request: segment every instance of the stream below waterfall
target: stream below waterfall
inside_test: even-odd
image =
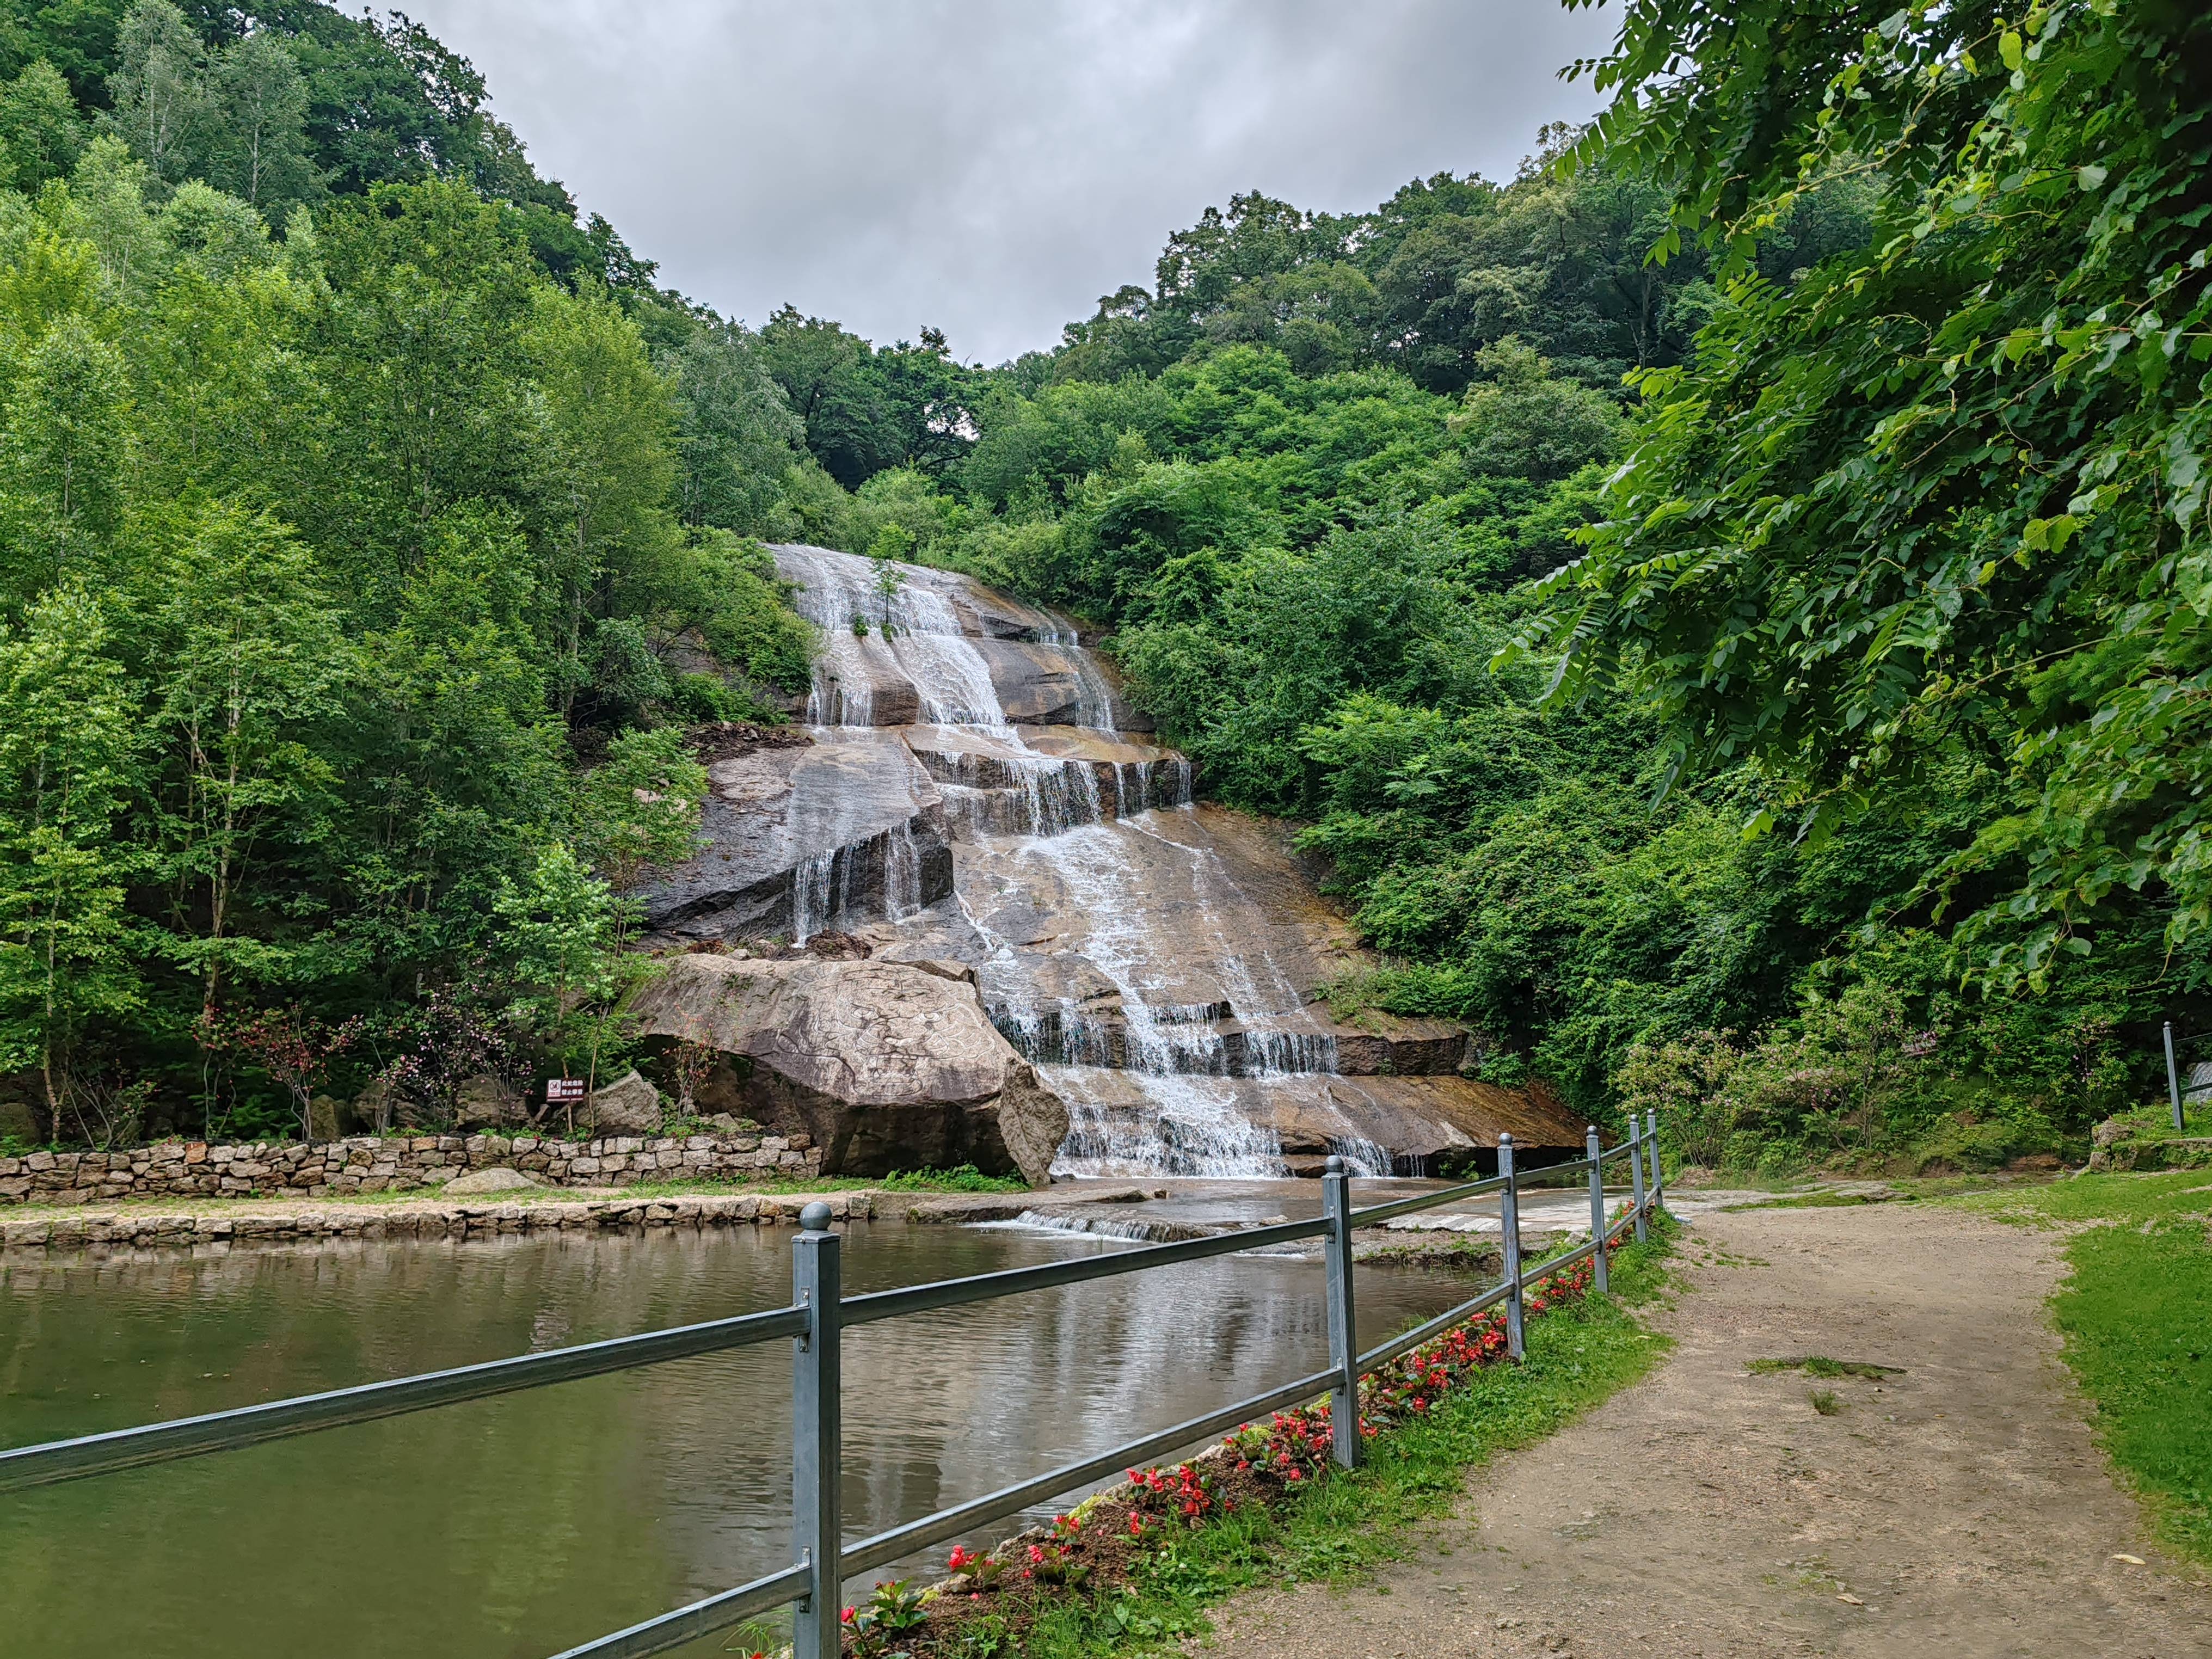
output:
[[[533,1659],[777,1567],[788,1558],[790,1357],[779,1342],[12,1496],[0,1513],[0,1650],[50,1659],[212,1659],[283,1653],[334,1659]],[[528,1236],[442,1247],[380,1243],[66,1258],[0,1266],[0,1443],[24,1443],[780,1305],[789,1292],[789,1232],[766,1228],[629,1236]],[[1232,1256],[859,1328],[845,1347],[845,1512],[852,1536],[876,1531],[1316,1369],[1327,1353],[1320,1270],[1311,1261]],[[1068,1233],[886,1222],[854,1225],[844,1252],[848,1293],[1127,1247]],[[1359,1269],[1358,1323],[1369,1343],[1466,1295],[1463,1279],[1443,1270],[1389,1265]],[[888,1571],[934,1577],[942,1552]],[[727,1637],[682,1651],[722,1654]]]

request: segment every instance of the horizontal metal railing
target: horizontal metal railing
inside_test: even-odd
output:
[[[802,1334],[808,1324],[804,1309],[787,1308],[514,1357],[430,1373],[0,1452],[0,1492],[260,1443],[278,1438],[720,1351]]]
[[[1333,1456],[1347,1468],[1361,1459],[1356,1400],[1359,1379],[1490,1308],[1506,1308],[1509,1353],[1523,1355],[1523,1302],[1528,1288],[1590,1259],[1602,1290],[1615,1237],[1632,1225],[1640,1241],[1664,1194],[1654,1113],[1613,1148],[1601,1150],[1593,1127],[1583,1159],[1516,1174],[1510,1136],[1499,1137],[1499,1175],[1355,1211],[1340,1159],[1329,1158],[1322,1218],[1235,1230],[1226,1234],[847,1297],[841,1294],[840,1243],[825,1204],[807,1206],[793,1249],[794,1302],[787,1307],[194,1417],[0,1452],[0,1492],[46,1485],[788,1337],[794,1339],[794,1562],[775,1572],[563,1651],[560,1659],[635,1659],[670,1650],[787,1605],[797,1607],[793,1659],[836,1659],[840,1641],[837,1600],[843,1582],[917,1551],[999,1522],[1044,1501],[1324,1393],[1350,1407],[1332,1411]],[[1316,1237],[1324,1239],[1329,1367],[874,1535],[844,1545],[838,1505],[842,1458],[840,1351],[844,1328]],[[1352,1237],[1354,1229],[1492,1193],[1499,1195],[1504,1274],[1499,1284],[1364,1352],[1356,1352]],[[1591,1200],[1589,1240],[1524,1271],[1520,1252],[1519,1193],[1526,1184],[1586,1175]],[[1628,1156],[1632,1194],[1625,1211],[1607,1215],[1604,1166]]]
[[[840,1322],[851,1326],[1207,1258],[1326,1235],[1331,1224],[1323,1219],[1237,1230],[1221,1235],[1154,1245],[1113,1255],[1071,1260],[871,1293],[845,1299]]]
[[[1508,1182],[1507,1177],[1501,1176],[1452,1187],[1436,1193],[1425,1194],[1370,1206],[1352,1212],[1355,1224],[1362,1226],[1378,1225],[1395,1218],[1449,1203],[1504,1191]]]

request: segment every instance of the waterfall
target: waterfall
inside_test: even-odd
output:
[[[793,944],[802,945],[825,929],[833,914],[831,884],[837,854],[834,851],[806,858],[793,872],[792,889],[792,933]]]
[[[1266,912],[1244,891],[1194,816],[1189,760],[1118,731],[1114,685],[1069,620],[1007,600],[949,574],[904,564],[887,597],[869,560],[819,549],[781,546],[775,552],[799,611],[823,635],[805,718],[818,729],[851,732],[824,759],[901,744],[960,854],[952,883],[957,914],[934,921],[923,902],[922,854],[910,819],[799,859],[791,874],[790,937],[913,922],[927,939],[950,926],[968,943],[945,945],[975,961],[992,1020],[1068,1104],[1072,1127],[1054,1168],[1067,1173],[1255,1177],[1283,1174],[1285,1151],[1266,1105],[1273,1091],[1296,1089],[1332,1150],[1360,1175],[1388,1174],[1392,1154],[1347,1121],[1319,1081],[1337,1073],[1337,1042],[1271,951]],[[1051,925],[996,933],[969,889],[992,882],[1012,915],[1044,914]]]

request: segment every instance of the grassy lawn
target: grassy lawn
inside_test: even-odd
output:
[[[1527,1363],[1490,1366],[1425,1419],[1370,1443],[1368,1464],[1355,1474],[1333,1476],[1282,1511],[1251,1506],[1173,1541],[1127,1591],[1085,1602],[1079,1597],[1045,1615],[1022,1649],[1027,1659],[1089,1659],[1090,1656],[1158,1646],[1206,1627],[1206,1608],[1242,1589],[1310,1579],[1342,1579],[1405,1552],[1415,1522],[1449,1511],[1462,1492],[1466,1474],[1497,1454],[1540,1439],[1648,1372],[1666,1350],[1666,1340],[1642,1328],[1628,1310],[1655,1299],[1663,1287],[1664,1224],[1662,1237],[1616,1256],[1611,1297],[1593,1297],[1529,1321]]]
[[[1972,1207],[2028,1224],[2063,1224],[2077,1229],[2066,1250],[2074,1272],[2053,1305],[2069,1362],[2097,1412],[2098,1434],[2111,1457],[2145,1498],[2161,1540],[2181,1555],[2212,1565],[2212,1172],[2198,1170],[2154,1175],[2091,1175],[2031,1190],[1990,1194],[1964,1200]]]

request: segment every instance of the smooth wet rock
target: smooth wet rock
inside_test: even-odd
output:
[[[861,1175],[971,1163],[991,1173],[1017,1170],[1041,1185],[1066,1132],[1066,1108],[992,1025],[974,986],[909,964],[874,959],[747,961],[704,955],[679,957],[638,994],[629,1010],[642,1033],[698,1042],[744,1063],[720,1066],[698,1094],[702,1104],[751,1116],[781,1131],[804,1130],[823,1147],[824,1171]]]
[[[805,745],[765,745],[713,763],[701,827],[701,849],[690,859],[654,872],[633,892],[654,932],[676,938],[761,939],[848,927],[844,919],[881,915],[888,898],[905,906],[925,905],[951,896],[953,875],[940,793],[918,761],[894,732],[830,728]]]

